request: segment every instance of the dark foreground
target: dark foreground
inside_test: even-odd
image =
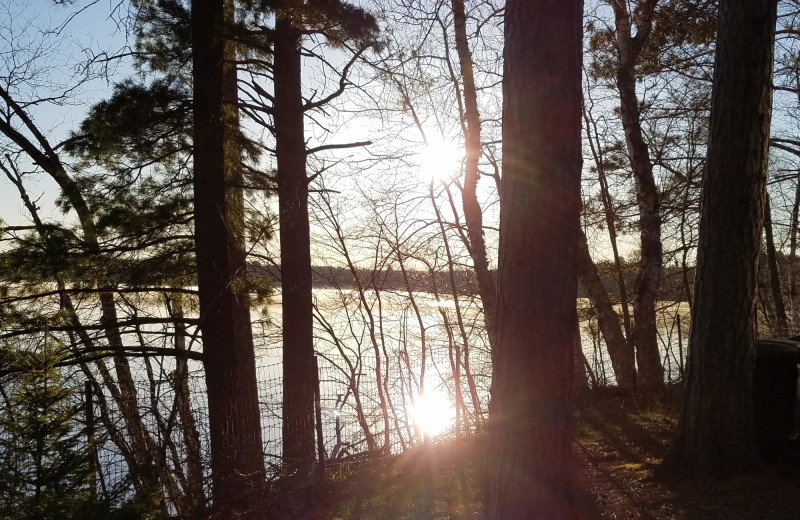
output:
[[[656,476],[655,470],[669,443],[678,410],[678,400],[674,395],[655,399],[629,398],[593,393],[576,404],[576,453],[579,481],[576,499],[577,518],[596,519],[800,519],[800,447],[795,447],[750,476],[698,481],[669,482]],[[397,457],[340,464],[330,468],[330,491],[325,500],[321,517],[333,519],[476,519],[481,517],[484,458],[480,441],[458,441],[423,447]]]

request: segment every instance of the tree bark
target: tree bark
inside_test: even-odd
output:
[[[485,514],[487,519],[534,518],[568,518],[572,516],[573,463],[571,449],[571,390],[576,312],[577,271],[576,258],[580,217],[581,137],[580,121],[581,91],[582,7],[581,0],[509,0],[506,5],[506,39],[504,52],[503,161],[504,166],[499,247],[497,338],[490,409],[489,444],[489,488]]]
[[[241,205],[241,189],[238,183],[240,156],[235,140],[238,132],[238,115],[236,111],[236,66],[228,60],[233,49],[224,42],[224,26],[231,21],[233,4],[230,0],[192,2],[192,25],[194,100],[194,217],[199,300],[209,414],[213,507],[219,514],[253,519],[257,513],[254,506],[257,491],[265,480],[265,474],[255,365],[246,281],[246,272]]]
[[[755,334],[755,297],[764,208],[771,101],[771,81],[776,10],[776,0],[752,0],[747,2],[721,0],[719,10],[718,33],[706,174],[704,178],[695,293],[686,380],[686,393],[675,442],[664,462],[666,469],[689,474],[725,474],[752,469],[758,460],[753,420],[752,383],[753,349]]]
[[[462,116],[462,126],[466,144],[464,183],[462,191],[462,204],[469,241],[469,252],[473,262],[484,312],[490,347],[494,344],[496,295],[496,284],[488,263],[482,223],[482,211],[477,196],[477,187],[479,179],[479,160],[481,153],[481,127],[473,69],[473,63],[466,32],[466,16],[463,0],[452,0],[456,46],[463,85],[464,108]]]
[[[595,265],[591,257],[585,235],[580,231],[577,255],[577,266],[579,280],[587,294],[597,317],[599,327],[605,341],[618,386],[622,389],[628,391],[635,391],[636,383],[635,360],[634,353],[624,335],[618,315],[614,309]]]
[[[310,467],[315,461],[314,423],[313,330],[312,272],[310,246],[310,229],[308,207],[308,179],[306,173],[306,151],[304,129],[304,116],[301,85],[301,33],[293,24],[289,5],[277,11],[274,38],[274,114],[278,186],[281,269],[283,342],[283,461],[285,470],[290,474]]]
[[[628,11],[628,3],[617,0],[611,0],[615,15],[618,64],[616,79],[620,100],[620,113],[628,152],[635,181],[637,203],[640,217],[639,222],[641,247],[638,273],[634,283],[633,309],[634,315],[633,337],[639,372],[638,383],[640,387],[659,388],[663,386],[663,369],[657,342],[656,315],[655,308],[662,267],[661,223],[659,193],[655,182],[648,148],[643,136],[640,117],[639,102],[636,92],[636,63],[640,52],[651,30],[653,13],[658,0],[647,0],[634,10],[636,34],[632,35],[632,18]]]

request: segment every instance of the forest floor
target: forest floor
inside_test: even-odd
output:
[[[575,413],[577,437],[575,443],[579,482],[577,497],[578,519],[800,519],[800,443],[783,453],[779,459],[765,464],[757,473],[747,476],[676,482],[666,482],[654,473],[668,446],[676,423],[680,403],[676,395],[647,398],[620,397],[608,392],[595,392],[577,401]],[[481,518],[483,481],[485,470],[484,441],[480,440],[455,441],[419,447],[397,457],[342,464],[330,468],[332,483],[322,518],[349,520],[418,520],[463,520]]]

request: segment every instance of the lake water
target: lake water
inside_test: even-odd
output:
[[[364,433],[358,424],[353,392],[359,392],[363,411],[371,431],[379,439],[383,438],[383,411],[378,400],[375,367],[377,346],[388,403],[392,450],[400,449],[420,434],[420,427],[432,436],[450,434],[458,419],[463,432],[486,420],[491,370],[489,350],[479,303],[468,297],[459,297],[458,308],[453,298],[437,298],[428,293],[384,292],[379,295],[369,292],[361,299],[357,291],[315,289],[315,335],[321,378],[322,413],[327,453],[341,453],[342,442],[356,450],[364,447]],[[278,380],[280,376],[280,296],[266,310],[271,323],[258,322],[260,381],[270,390],[262,401],[269,411],[265,425],[267,452],[280,452],[280,386]],[[686,304],[664,303],[659,316],[658,329],[666,380],[675,380],[680,377],[687,343],[688,311]],[[615,384],[614,375],[594,318],[581,321],[581,337],[584,354],[597,382],[604,385]],[[458,415],[454,408],[458,387],[464,404]],[[419,404],[421,381],[427,398]],[[578,303],[584,311],[590,307],[587,299]],[[423,330],[425,343],[425,368],[423,372]],[[412,297],[420,313],[419,318],[412,304]],[[370,334],[371,317],[375,334]]]
[[[385,447],[387,422],[389,450],[395,452],[423,439],[452,435],[457,422],[461,432],[472,431],[486,420],[491,370],[489,352],[480,305],[473,299],[461,295],[458,301],[426,293],[388,292],[359,294],[356,290],[315,289],[315,342],[321,382],[321,418],[326,457],[343,457],[367,450],[365,428],[373,435],[376,447]],[[277,467],[281,453],[282,386],[281,381],[281,310],[279,293],[269,304],[252,312],[265,452],[269,461]],[[168,376],[175,363],[133,360],[142,383],[141,410],[155,432],[159,421],[152,410],[169,417],[174,395]],[[681,375],[680,365],[685,356],[688,321],[686,304],[665,303],[659,318],[659,337],[667,380],[677,379]],[[580,326],[584,354],[598,384],[614,384],[614,376],[594,319],[585,317]],[[190,362],[192,399],[202,439],[207,442],[207,424],[205,420],[205,383],[199,362]],[[170,346],[169,324],[153,324],[125,334],[130,342],[145,342],[152,346]],[[137,316],[167,317],[165,307],[152,302],[141,310],[141,302],[120,306],[120,318]],[[104,460],[109,473],[119,471],[120,460],[110,442],[105,442]],[[386,412],[380,404],[378,385],[385,391]],[[676,316],[681,316],[681,350]],[[376,360],[380,361],[381,381],[377,381]],[[458,393],[463,404],[457,411],[454,405]],[[196,309],[186,308],[186,316],[196,316]],[[580,309],[588,309],[588,300],[579,301]],[[199,343],[189,341],[190,348],[197,351]]]

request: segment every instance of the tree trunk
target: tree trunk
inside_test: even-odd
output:
[[[590,374],[583,350],[579,320],[577,319],[574,327],[573,350],[573,370],[572,391],[573,395],[579,395],[589,390],[589,380]],[[591,374],[593,379],[595,375]]]
[[[591,257],[585,235],[581,231],[579,238],[577,256],[577,265],[579,281],[585,289],[597,317],[599,327],[605,341],[618,386],[623,390],[635,391],[636,383],[635,360],[634,354],[623,333],[619,317],[614,309],[594,263]]]
[[[774,306],[777,330],[775,332],[778,336],[783,338],[788,337],[788,333],[789,327],[782,293],[773,234],[770,199],[767,194],[764,209],[764,230],[766,246],[766,256],[769,275],[771,292]]]
[[[598,175],[601,199],[616,272],[625,338],[635,357],[635,348],[633,342],[630,312],[630,304],[625,276],[625,271],[618,248],[617,229],[617,216],[612,201],[606,171],[605,161],[603,155],[603,149],[599,141],[596,121],[591,118],[591,112],[586,106],[587,101],[593,102],[590,91],[586,91],[584,103],[582,112],[589,146],[593,156]]]
[[[798,224],[800,220],[800,171],[797,179],[789,232],[790,248],[787,260],[789,272],[789,288],[792,322],[792,326],[796,329],[800,329],[800,302],[798,302],[797,281],[797,246]]]
[[[285,470],[290,473],[309,468],[315,461],[314,423],[313,330],[312,273],[310,247],[310,229],[308,207],[308,181],[306,173],[306,151],[304,131],[304,117],[301,84],[301,33],[292,23],[289,8],[277,11],[274,38],[274,115],[278,185],[281,270],[283,338],[283,461]]]
[[[173,376],[172,384],[175,395],[174,400],[174,407],[177,411],[182,438],[183,449],[185,450],[185,467],[184,471],[186,477],[182,499],[185,503],[183,510],[188,512],[188,518],[201,518],[205,513],[206,498],[203,488],[202,446],[191,404],[188,363],[186,357],[175,357],[176,366]],[[177,351],[186,351],[186,327],[184,322],[183,301],[181,293],[176,293],[167,297],[167,304],[171,315],[174,319],[175,334],[174,345]]]
[[[494,345],[496,293],[496,284],[489,268],[482,226],[482,211],[477,196],[477,187],[479,179],[479,160],[481,153],[481,128],[473,70],[473,64],[467,37],[465,8],[463,0],[452,0],[456,46],[463,85],[464,109],[462,126],[466,144],[464,183],[462,194],[462,203],[469,240],[469,250],[475,271],[482,303],[490,346]]]
[[[654,178],[648,147],[644,139],[641,126],[639,104],[636,92],[636,62],[651,29],[653,11],[658,0],[647,0],[636,12],[636,34],[632,35],[632,24],[626,2],[611,1],[615,14],[618,61],[616,80],[620,98],[620,113],[636,187],[636,195],[640,218],[639,223],[641,245],[639,267],[635,282],[633,303],[634,319],[633,335],[639,371],[638,386],[643,387],[658,388],[663,386],[663,369],[657,341],[656,316],[655,308],[662,267],[661,223],[659,194]]]
[[[704,178],[695,293],[687,370],[686,393],[675,442],[664,462],[666,469],[689,474],[705,473],[724,474],[751,469],[758,461],[753,420],[752,381],[753,349],[755,330],[755,296],[764,207],[771,100],[772,57],[776,16],[776,0],[753,0],[746,2],[722,0],[720,4],[707,168]]]
[[[439,226],[445,250],[452,298],[456,315],[456,322],[461,338],[461,346],[455,345],[457,361],[453,373],[455,388],[456,401],[463,403],[461,384],[460,378],[462,365],[464,368],[464,374],[466,378],[475,420],[475,427],[479,426],[481,418],[480,403],[475,382],[469,367],[469,352],[470,348],[461,308],[455,276],[455,263],[448,240],[443,217],[435,199],[432,180],[429,185],[429,195]],[[483,307],[487,325],[487,335],[492,335],[488,319],[489,315]],[[468,427],[463,431],[468,434]],[[463,347],[463,359],[461,355]]]
[[[360,348],[354,364],[345,353],[340,341],[336,339],[337,348],[349,369],[349,377],[357,415],[357,420],[366,438],[367,450],[371,452],[378,452],[378,446],[363,410],[359,385],[362,376],[363,360],[362,353]],[[356,287],[363,312],[367,313],[368,318],[373,317],[366,300],[364,288],[358,276],[358,272],[352,261],[337,213],[332,206],[328,194],[323,192],[320,198],[328,219],[332,226],[335,237]],[[376,356],[376,382],[381,380],[380,355],[374,336],[374,320],[369,327],[371,343]],[[389,431],[388,415],[386,411],[386,404],[383,394],[382,386],[378,384],[377,389],[381,408],[383,412],[385,432]],[[332,337],[336,337],[330,324],[325,325]],[[408,279],[404,270],[403,272],[408,288]],[[423,355],[422,359],[424,364],[424,336],[423,339]],[[385,437],[385,446],[388,446],[389,439]],[[402,258],[399,263],[403,269]],[[337,285],[337,289],[342,290]]]
[[[571,449],[571,383],[576,314],[577,269],[576,258],[580,217],[581,137],[580,120],[581,90],[582,4],[580,0],[509,0],[506,5],[506,38],[504,54],[503,158],[504,170],[499,249],[497,335],[489,429],[489,488],[485,514],[487,519],[534,518],[566,519],[572,516],[573,463]]]
[[[256,515],[254,500],[265,476],[255,364],[248,301],[241,204],[241,189],[238,185],[239,151],[235,141],[238,130],[238,115],[236,111],[235,65],[225,61],[232,51],[224,42],[224,26],[231,21],[233,4],[230,0],[192,2],[192,32],[194,92],[194,211],[200,318],[208,400],[213,503],[214,510],[224,515],[252,518]]]
[[[128,434],[127,442],[117,437],[125,445],[120,445],[120,451],[126,455],[132,482],[137,492],[149,493],[159,488],[159,470],[156,466],[158,449],[155,441],[148,431],[139,412],[137,391],[128,359],[122,355],[114,355],[113,364],[117,378],[116,384],[102,360],[97,361],[97,366],[102,366],[101,375],[118,407]],[[0,131],[27,153],[31,160],[43,169],[58,185],[64,198],[69,201],[78,218],[84,245],[90,255],[99,253],[100,248],[94,215],[82,194],[80,184],[70,177],[57,152],[35,126],[23,107],[16,103],[4,89],[0,86],[0,96],[7,104],[11,112],[23,122],[37,139],[37,146],[6,124],[0,125]],[[100,275],[97,282],[98,288],[108,290],[99,294],[100,310],[100,320],[109,348],[117,353],[123,351],[123,342],[118,323],[117,309],[111,285],[105,276]],[[26,205],[31,211],[32,216],[37,220],[36,207],[25,194],[21,184],[15,182]],[[40,222],[37,226],[44,240],[48,240]]]

